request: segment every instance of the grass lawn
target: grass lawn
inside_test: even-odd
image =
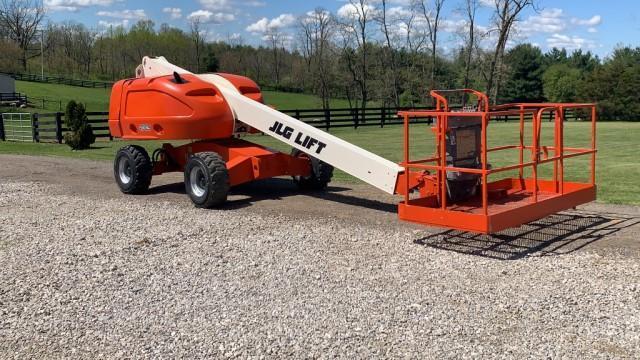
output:
[[[618,122],[603,122],[598,124],[598,139],[597,180],[599,187],[598,199],[604,202],[640,205],[640,162],[637,157],[640,152],[640,123]],[[331,133],[343,139],[393,161],[400,161],[402,156],[402,129],[399,125],[383,128],[371,127],[356,129],[344,128],[332,130]],[[71,151],[66,145],[46,144],[0,142],[0,153],[63,156],[111,161],[115,153],[125,143],[118,141],[102,141],[96,143],[94,148],[86,151]],[[412,158],[427,157],[433,153],[433,137],[426,125],[415,125],[412,129],[411,146]],[[489,137],[490,147],[518,143],[518,125],[514,123],[496,123],[490,124]],[[588,146],[590,140],[589,133],[590,123],[568,122],[565,129],[565,146],[570,147]],[[565,160],[565,176],[567,180],[578,180],[587,181],[589,174],[589,156]],[[517,163],[518,154],[516,150],[492,153],[488,161],[495,167]],[[248,140],[283,151],[290,151],[287,146],[271,137],[262,135],[247,136]],[[551,124],[544,122],[542,144],[551,146],[550,141],[553,129]],[[358,180],[340,171],[336,171],[334,179],[347,182],[357,182]],[[159,146],[159,142],[138,142],[150,151]],[[552,168],[551,163],[541,167],[541,176],[550,176]],[[525,141],[530,144],[529,136]]]
[[[53,84],[49,84],[33,82],[16,81],[16,91],[25,94],[30,98],[37,98],[30,101],[41,107],[43,102],[37,100],[43,98],[51,101],[46,101],[46,110],[39,108],[28,108],[27,111],[32,112],[59,111],[59,101],[62,101],[62,107],[63,111],[68,101],[73,100],[84,103],[88,111],[108,111],[109,98],[110,90],[104,89],[95,89]]]
[[[59,101],[62,101],[63,110],[69,100],[73,100],[81,102],[85,104],[88,111],[108,111],[110,89],[96,89],[76,87],[64,85],[38,83],[32,82],[16,81],[16,90],[30,97],[39,99],[44,98],[51,101],[46,103],[46,111],[58,111],[60,106]],[[279,109],[303,109],[320,108],[321,104],[319,98],[313,95],[270,91],[263,91],[266,104],[272,105]],[[348,107],[348,100],[340,99],[335,99],[331,101],[331,107]],[[44,112],[45,110],[41,109],[30,108],[25,110],[32,112]],[[41,100],[38,106],[42,106]]]

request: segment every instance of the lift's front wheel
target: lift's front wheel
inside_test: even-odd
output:
[[[224,159],[218,154],[214,152],[202,152],[194,155],[189,159],[185,167],[184,178],[186,191],[192,201],[197,207],[208,208],[219,206],[226,202],[230,186],[228,172]]]
[[[151,182],[153,171],[151,161],[148,154],[144,148],[134,145],[127,145],[119,150],[116,155],[114,163],[114,175],[117,183],[121,191],[126,194],[140,194],[147,191]]]
[[[302,190],[324,190],[332,179],[334,167],[297,149],[293,149],[290,156],[309,159],[311,167],[311,174],[308,176],[294,176],[293,179],[297,186]]]

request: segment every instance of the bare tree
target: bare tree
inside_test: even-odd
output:
[[[329,12],[322,8],[318,8],[299,19],[301,50],[308,72],[311,76],[315,88],[322,101],[322,105],[324,109],[329,108],[331,73],[331,42],[335,29],[335,23],[333,18]]]
[[[241,35],[236,33],[232,34],[228,33],[226,37],[226,43],[230,45],[231,46],[241,46],[244,44],[244,40],[242,36]]]
[[[202,23],[202,19],[196,16],[190,19],[190,33],[194,48],[195,64],[197,73],[201,70],[201,60],[204,49],[205,40],[203,34]]]
[[[498,35],[498,39],[491,60],[486,90],[494,103],[497,99],[500,81],[502,63],[507,42],[514,24],[518,21],[518,17],[523,10],[529,7],[535,7],[535,0],[494,0],[494,13],[493,17]]]
[[[476,42],[475,36],[476,30],[476,15],[479,4],[479,0],[465,0],[465,10],[467,18],[467,25],[468,27],[466,41],[466,50],[464,79],[463,84],[464,88],[470,88],[470,71],[472,66],[473,54]]]
[[[103,32],[97,32],[95,39],[95,43],[93,49],[95,53],[96,59],[97,61],[98,73],[102,74],[106,74],[106,68],[105,64],[106,62],[104,58],[105,56],[105,40],[104,42],[105,36]]]
[[[0,23],[9,38],[17,44],[22,52],[21,61],[23,70],[27,71],[27,62],[30,58],[39,56],[39,53],[29,55],[30,46],[36,35],[40,24],[45,16],[45,9],[41,0],[0,0]]]
[[[420,0],[417,2],[418,8],[422,14],[426,23],[428,32],[428,37],[431,47],[431,66],[430,85],[433,90],[436,86],[435,77],[437,57],[437,42],[442,10],[445,0],[433,0],[433,6],[431,7],[427,4],[429,0]]]
[[[312,59],[315,49],[315,45],[313,40],[314,24],[312,23],[313,19],[311,16],[307,15],[308,16],[302,16],[298,21],[298,26],[299,30],[298,35],[298,40],[302,57],[305,61],[307,71],[311,73],[312,67]]]
[[[424,45],[426,38],[425,33],[420,31],[416,26],[416,13],[413,11],[407,11],[405,16],[400,16],[398,19],[398,26],[403,30],[405,34],[405,38],[404,45],[411,53],[416,53],[422,49]]]
[[[344,93],[347,98],[350,108],[359,107],[355,89],[357,87],[358,91],[360,91],[361,87],[357,64],[357,56],[353,39],[355,35],[351,28],[343,24],[337,29],[339,30],[338,45],[341,50],[341,63],[345,68],[350,78],[344,75],[340,77],[340,87],[343,88]]]
[[[258,82],[262,82],[265,75],[264,76],[266,62],[265,59],[261,53],[252,48],[245,52],[245,54],[249,55],[249,63],[250,67],[255,75],[255,80]]]
[[[84,25],[77,23],[68,21],[61,24],[50,25],[47,29],[47,34],[44,49],[48,59],[58,60],[58,64],[53,64],[55,68],[63,67],[68,71],[76,71],[80,74],[90,75],[93,57],[93,50],[96,38],[96,34],[92,31],[88,30]],[[49,64],[50,68],[52,64]]]
[[[393,26],[397,26],[397,19],[389,19],[388,8],[388,0],[381,0],[381,9],[377,17],[377,21],[379,22],[384,37],[385,47],[384,46],[386,62],[390,69],[392,81],[392,92],[394,104],[396,107],[400,106],[400,98],[399,94],[400,90],[400,82],[396,56],[396,51],[392,43],[393,34],[390,28]]]
[[[95,32],[91,31],[87,29],[83,26],[78,26],[76,37],[77,51],[76,53],[78,57],[77,60],[78,63],[83,65],[83,70],[87,76],[90,75],[92,62],[92,51],[95,42],[96,36]]]
[[[343,19],[342,26],[343,43],[346,57],[348,62],[348,67],[359,89],[361,100],[361,109],[365,109],[369,97],[368,92],[368,75],[369,61],[368,55],[369,51],[370,31],[369,25],[375,13],[375,8],[371,5],[369,0],[348,0],[351,7],[349,14]],[[358,49],[357,65],[353,61]],[[348,40],[355,40],[355,47],[350,45],[351,41]]]
[[[268,43],[271,48],[273,59],[273,67],[275,80],[275,84],[280,85],[281,75],[282,59],[284,51],[286,37],[284,33],[280,31],[278,27],[269,27],[265,33],[263,39]]]

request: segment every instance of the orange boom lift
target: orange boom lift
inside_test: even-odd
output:
[[[114,161],[114,176],[122,192],[132,194],[147,192],[152,176],[170,172],[183,172],[186,192],[196,206],[208,208],[222,206],[226,200],[230,187],[255,180],[287,175],[302,189],[323,190],[331,180],[334,166],[388,193],[402,195],[398,213],[400,219],[417,223],[482,233],[495,233],[595,200],[596,113],[595,104],[510,104],[491,107],[485,94],[474,90],[431,91],[437,107],[432,111],[403,111],[398,114],[404,121],[404,160],[398,164],[385,159],[264,105],[259,87],[249,78],[228,74],[193,74],[160,58],[145,57],[135,79],[121,80],[114,85],[111,96],[109,126],[112,136],[129,140],[192,140],[180,146],[165,143],[150,156],[143,147],[128,145],[119,150]],[[584,148],[565,147],[564,142],[565,111],[578,111],[590,116],[591,146]],[[436,119],[430,131],[423,136],[433,136],[433,155],[425,159],[412,159],[410,152],[410,122],[415,117]],[[488,144],[489,122],[505,116],[517,116],[519,120],[519,142],[491,148]],[[590,156],[590,178],[584,182],[565,181],[565,160],[579,156]],[[294,147],[291,154],[286,154],[240,139],[241,135],[258,132],[266,134]],[[489,156],[509,151],[518,155],[510,164],[500,167],[491,167]],[[554,124],[552,144],[543,145],[543,116],[549,116]],[[546,164],[553,165],[551,178],[542,178],[540,168]],[[517,171],[518,175],[490,181],[490,176]],[[448,101],[458,96],[464,104],[456,109]],[[528,127],[531,140],[525,142]]]

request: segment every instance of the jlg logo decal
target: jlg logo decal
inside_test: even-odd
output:
[[[315,146],[315,153],[320,154],[323,149],[328,145],[308,135],[304,135],[301,131],[297,131],[289,126],[284,126],[281,122],[276,121],[268,130],[290,141],[295,132],[296,134],[294,142],[310,150]]]

